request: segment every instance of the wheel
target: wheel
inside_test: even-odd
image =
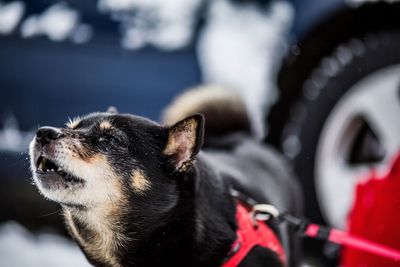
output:
[[[314,220],[321,221],[321,215],[326,223],[339,228],[345,228],[348,214],[352,205],[355,186],[363,177],[365,178],[372,165],[382,171],[400,147],[400,50],[400,31],[367,34],[364,39],[352,39],[337,46],[331,55],[322,59],[319,65],[313,70],[311,75],[303,84],[300,96],[288,107],[290,111],[281,135],[281,148],[285,155],[292,160],[294,168],[304,189],[308,216]]]

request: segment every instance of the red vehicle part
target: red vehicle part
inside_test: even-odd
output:
[[[361,237],[387,246],[396,249],[400,249],[400,152],[395,158],[389,172],[383,176],[379,176],[375,171],[371,171],[371,176],[364,182],[360,182],[357,187],[353,209],[349,218],[349,234]],[[368,253],[349,247],[343,247],[342,265],[345,267],[381,267],[389,267],[400,266],[400,262]]]

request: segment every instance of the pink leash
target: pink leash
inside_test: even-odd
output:
[[[347,246],[367,252],[384,257],[392,259],[397,261],[400,260],[400,251],[394,249],[362,238],[353,236],[343,231],[335,229],[331,229],[314,224],[310,224],[306,226],[305,235],[309,237],[314,238],[328,240],[334,243],[342,245]]]

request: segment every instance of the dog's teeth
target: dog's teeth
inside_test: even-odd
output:
[[[40,161],[40,163],[38,167],[39,170],[43,170],[44,168],[44,160]]]
[[[51,169],[52,172],[54,172],[54,169]]]

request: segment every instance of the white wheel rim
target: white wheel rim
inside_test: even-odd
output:
[[[323,128],[317,147],[315,163],[315,181],[317,198],[324,216],[332,226],[345,229],[348,215],[353,203],[355,188],[360,179],[367,177],[371,166],[366,164],[355,167],[347,163],[345,159],[346,150],[354,139],[356,131],[361,125],[360,116],[364,119],[374,132],[386,151],[384,159],[373,166],[381,171],[385,171],[391,158],[400,149],[400,99],[399,95],[400,77],[400,65],[395,65],[380,70],[369,75],[358,82],[340,99],[330,114]]]

